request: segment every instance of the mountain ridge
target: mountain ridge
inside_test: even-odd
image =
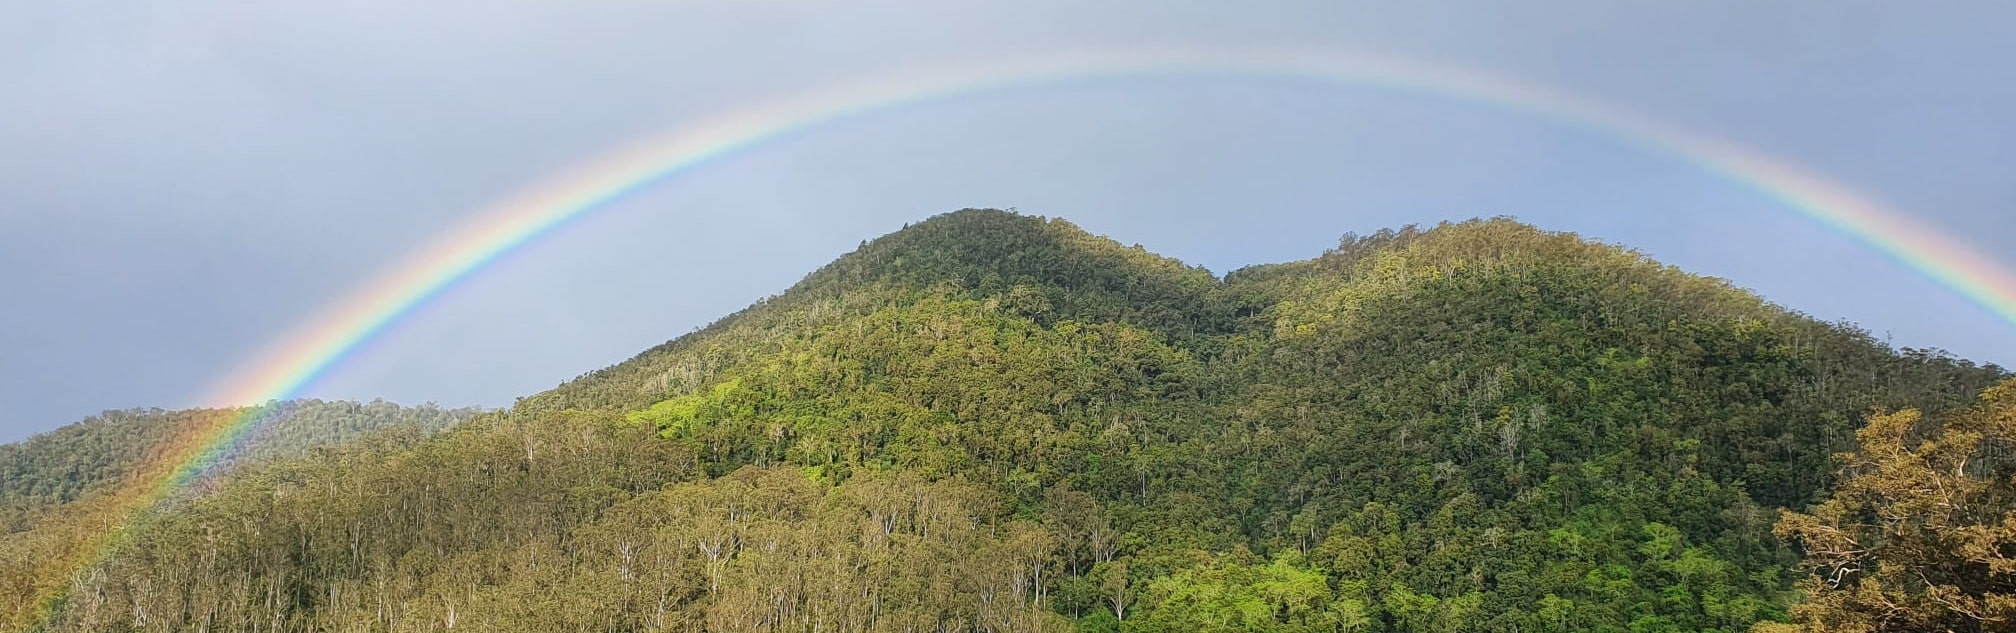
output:
[[[1624,263],[1651,274],[1694,281],[1692,292],[1733,294],[1740,309],[1755,311],[1759,317],[1836,329],[1863,343],[1885,348],[1859,329],[1841,322],[1827,322],[1766,300],[1723,279],[1691,275],[1634,250],[1604,242],[1593,242],[1571,233],[1545,231],[1507,217],[1450,222],[1426,229],[1411,225],[1398,230],[1386,229],[1364,236],[1345,234],[1338,246],[1310,259],[1243,266],[1217,276],[1202,268],[1085,232],[1067,221],[998,210],[971,208],[930,217],[873,240],[863,241],[861,247],[814,271],[782,292],[609,367],[590,371],[556,389],[520,398],[519,406],[547,407],[538,400],[577,381],[596,379],[734,325],[738,320],[762,313],[776,303],[802,299],[811,294],[830,296],[849,282],[868,283],[893,277],[896,273],[877,269],[902,258],[894,252],[905,248],[943,252],[960,250],[942,241],[959,230],[938,230],[968,218],[984,218],[986,226],[1008,225],[1027,230],[1054,230],[1074,238],[1077,244],[1096,244],[1111,252],[1141,253],[1170,269],[1194,274],[1193,282],[1209,279],[1212,283],[1199,292],[1236,296],[1262,286],[1270,276],[1328,270],[1346,276],[1356,274],[1362,260],[1386,249],[1415,247],[1437,228],[1490,227],[1532,243],[1574,244],[1581,254]],[[985,275],[968,274],[981,280],[953,286],[989,294],[1002,294],[1015,283],[987,279]],[[1896,352],[1931,357],[1950,357],[1944,350],[1901,348]],[[1452,250],[1435,243],[1424,249],[1432,257],[1449,258]],[[1232,311],[1258,309],[1234,299]],[[936,277],[929,282],[944,283],[949,280]],[[1447,261],[1430,263],[1443,268]],[[1027,294],[1015,299],[1034,300]]]

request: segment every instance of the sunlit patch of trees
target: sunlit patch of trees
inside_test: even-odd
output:
[[[1845,479],[1809,514],[1786,510],[1776,532],[1795,541],[1805,553],[1802,565],[1813,573],[1800,583],[1807,602],[1793,607],[1795,625],[1761,625],[1758,632],[1833,631],[1856,633],[1919,631],[2016,631],[2016,380],[1991,388],[1976,407],[1930,419],[1913,409],[1876,416],[1858,433],[1859,449],[1839,456]]]

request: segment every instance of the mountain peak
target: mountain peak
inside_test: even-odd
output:
[[[808,277],[791,291],[813,292],[875,282],[892,282],[918,286],[946,284],[987,293],[1022,284],[1116,293],[1128,287],[1180,284],[1198,290],[1215,278],[1207,271],[1093,234],[1066,220],[993,209],[966,209],[934,216],[873,240]]]

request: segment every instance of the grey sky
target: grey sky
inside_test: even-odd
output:
[[[1999,2],[1510,2],[1114,3],[516,2],[72,2],[0,1],[0,441],[17,439],[108,408],[188,405],[261,347],[483,204],[630,141],[730,107],[926,61],[999,59],[1064,48],[1197,44],[1326,46],[1475,68],[1602,99],[1683,127],[1730,138],[1854,184],[1996,253],[2016,235],[2016,87],[2006,63],[2016,57],[2016,5]],[[1343,232],[1500,214],[1629,244],[1690,270],[1724,277],[1819,318],[1853,320],[1901,345],[1942,347],[1981,361],[2016,363],[2016,328],[1880,255],[1671,157],[1648,154],[1587,131],[1474,105],[1372,90],[1224,77],[1125,79],[1000,94],[872,115],[735,154],[632,198],[511,257],[391,331],[311,390],[313,396],[495,406],[628,356],[778,290],[861,241],[931,214],[975,205],[1067,217],[1095,231],[1215,269],[1313,256]]]

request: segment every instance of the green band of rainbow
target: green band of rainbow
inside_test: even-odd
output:
[[[499,258],[615,200],[695,166],[783,135],[890,108],[955,99],[979,93],[1114,76],[1211,75],[1256,76],[1384,88],[1500,107],[1571,124],[1687,160],[1705,170],[1743,185],[1892,257],[1976,303],[2006,321],[2016,325],[2016,274],[1967,244],[1823,176],[1730,143],[1680,130],[1592,100],[1462,70],[1374,57],[1311,50],[1186,48],[1169,50],[1084,51],[998,65],[970,65],[893,75],[889,78],[803,94],[683,126],[679,130],[556,177],[482,211],[326,311],[225,382],[207,401],[228,406],[288,399],[373,336]],[[170,474],[134,484],[148,488],[135,498],[135,512],[168,497],[200,475],[263,419],[257,409],[201,433]],[[112,550],[110,536],[97,558]]]

